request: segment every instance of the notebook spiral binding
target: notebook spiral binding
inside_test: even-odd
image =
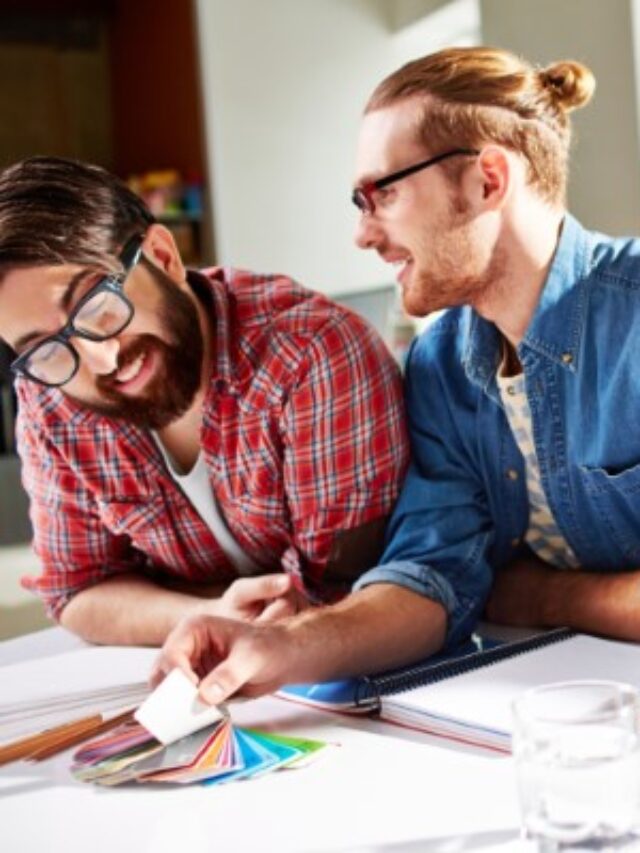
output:
[[[436,663],[430,663],[428,659],[416,665],[362,678],[356,687],[354,704],[358,707],[365,707],[373,711],[380,710],[382,697],[405,690],[434,683],[473,670],[486,667],[505,659],[556,643],[574,636],[575,632],[567,628],[559,628],[518,641],[504,643],[487,650],[474,651]]]

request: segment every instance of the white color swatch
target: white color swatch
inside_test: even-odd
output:
[[[197,688],[180,669],[176,668],[169,674],[138,709],[135,713],[135,719],[142,725],[158,740],[165,745],[220,720],[224,715],[218,707],[205,704],[198,697]]]

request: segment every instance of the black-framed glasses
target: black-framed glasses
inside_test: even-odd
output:
[[[13,374],[22,376],[46,386],[56,387],[64,385],[72,379],[79,369],[80,357],[69,338],[78,337],[94,341],[104,341],[121,333],[130,323],[134,315],[134,307],[123,291],[124,284],[129,274],[139,261],[142,254],[142,237],[136,236],[128,241],[119,257],[124,270],[120,275],[105,275],[88,291],[73,310],[65,326],[58,332],[41,340],[13,361],[9,367]]]
[[[396,182],[454,156],[465,155],[476,155],[480,153],[478,149],[466,149],[462,148],[448,151],[373,181],[368,182],[354,189],[351,198],[354,205],[364,214],[373,214],[375,210],[374,192],[380,190]]]

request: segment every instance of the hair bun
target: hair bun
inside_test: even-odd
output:
[[[581,107],[587,104],[591,99],[595,89],[595,78],[591,71],[584,65],[576,61],[560,61],[540,70],[538,74],[543,87],[550,93],[558,107],[567,112]]]

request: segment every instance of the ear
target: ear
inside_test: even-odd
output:
[[[142,249],[147,259],[158,267],[177,283],[182,284],[186,279],[186,272],[173,236],[170,230],[161,224],[155,223],[148,228],[142,245]]]
[[[479,176],[479,193],[481,197],[481,205],[486,209],[498,209],[503,206],[511,188],[512,178],[512,164],[507,151],[503,147],[496,145],[488,145],[483,148],[478,156],[477,165]]]

